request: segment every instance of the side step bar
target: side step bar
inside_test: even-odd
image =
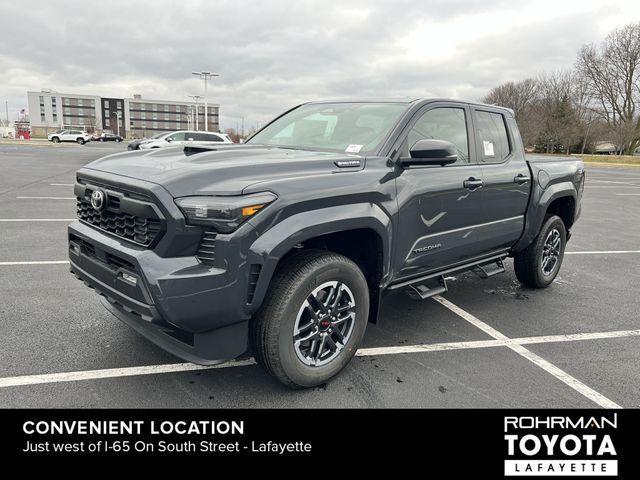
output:
[[[488,278],[501,273],[505,272],[504,260],[508,255],[505,253],[496,255],[466,264],[455,267],[436,273],[428,274],[423,276],[393,284],[387,288],[391,291],[403,288],[410,297],[416,299],[426,299],[444,293],[448,290],[445,276],[455,272],[459,272],[472,270],[482,278]]]
[[[487,264],[481,265],[477,265],[474,270],[478,275],[481,278],[485,279],[501,273],[505,272],[504,264],[502,258],[495,261]]]
[[[430,287],[425,284],[417,284],[409,285],[405,291],[405,292],[410,298],[418,300],[424,300],[431,297],[444,293],[448,290],[445,277],[441,276],[438,280],[438,284],[434,286]]]

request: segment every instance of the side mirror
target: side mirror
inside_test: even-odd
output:
[[[447,141],[432,139],[420,139],[410,148],[410,157],[406,157],[399,159],[402,166],[424,165],[440,165],[442,166],[454,163],[458,160],[457,150],[453,144]]]
[[[170,143],[174,140],[171,138],[167,138],[164,140]]]

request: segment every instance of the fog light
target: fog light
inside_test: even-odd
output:
[[[72,243],[70,245],[71,250],[77,255],[80,255],[81,251],[80,246],[76,244]]]
[[[137,286],[137,279],[136,277],[125,272],[121,272],[121,278],[128,283],[135,286],[136,284]]]

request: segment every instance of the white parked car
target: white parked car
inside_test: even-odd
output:
[[[92,136],[88,133],[81,130],[62,130],[62,131],[50,134],[47,136],[48,140],[55,143],[64,142],[75,142],[79,144],[84,144],[91,140]]]
[[[139,143],[139,149],[148,149],[161,148],[173,146],[198,145],[214,145],[222,143],[233,143],[227,134],[213,132],[191,131],[177,131],[167,133],[154,138],[150,138]]]

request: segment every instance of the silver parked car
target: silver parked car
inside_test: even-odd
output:
[[[233,143],[227,134],[215,132],[191,131],[178,131],[171,132],[140,142],[139,149],[148,149],[159,148],[182,145],[214,145],[222,143]]]

